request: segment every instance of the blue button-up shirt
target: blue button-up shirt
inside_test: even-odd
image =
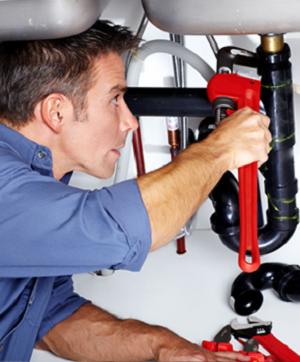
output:
[[[60,181],[53,178],[51,151],[46,147],[36,144],[4,125],[0,124],[0,276],[0,360],[11,361],[24,361],[29,360],[35,344],[55,325],[69,316],[87,301],[73,292],[72,274],[102,269],[125,269],[133,271],[140,270],[148,253],[151,243],[151,231],[147,212],[144,205],[136,182],[132,180],[94,191],[83,190],[65,185],[68,175]]]

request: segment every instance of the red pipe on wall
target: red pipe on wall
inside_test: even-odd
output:
[[[177,122],[176,121],[176,117],[170,117],[167,119],[168,135],[168,140],[170,145],[170,149],[172,161],[179,153],[180,149],[180,140],[179,127]],[[183,254],[186,252],[185,243],[185,238],[184,236],[177,239],[177,253],[179,254]]]
[[[137,170],[137,176],[139,177],[145,174],[145,164],[144,160],[143,151],[142,141],[140,128],[136,129],[138,130],[133,131],[133,140],[132,138],[133,145],[133,149],[136,162]],[[174,144],[174,140],[178,138],[177,134],[179,133],[177,131],[175,137],[175,131],[167,131],[171,133],[169,133],[169,140],[173,140],[172,144],[171,145],[171,153],[172,161],[175,158],[179,151],[179,142]],[[185,243],[185,239],[186,238],[182,237],[177,239],[177,253],[179,254],[183,254],[186,252]]]
[[[136,129],[138,130],[133,131],[133,149],[136,162],[137,169],[137,173],[138,177],[144,175],[145,173],[145,164],[144,160],[142,143],[141,134],[140,128]]]

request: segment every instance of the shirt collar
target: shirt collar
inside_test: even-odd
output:
[[[36,171],[43,175],[54,177],[52,169],[53,167],[52,155],[51,151],[48,147],[40,145],[28,139],[18,132],[0,123],[0,142],[2,141],[10,145],[31,168]],[[64,175],[60,181],[66,184],[68,184],[71,178],[73,172],[71,171]]]
[[[39,171],[40,173],[45,174],[44,169],[49,175],[49,171],[53,172],[52,171],[53,164],[52,159],[52,155],[50,149],[44,146],[38,144],[28,139],[18,132],[13,130],[6,126],[0,123],[0,140],[8,144],[16,151],[17,151],[21,158],[34,169]]]

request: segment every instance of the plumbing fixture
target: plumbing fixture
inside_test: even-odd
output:
[[[181,59],[173,55],[172,57],[173,61],[175,84],[177,88],[186,88],[186,66],[185,62]],[[188,118],[185,116],[179,118],[179,135],[180,139],[179,148],[179,153],[187,147],[188,129]],[[183,227],[179,233],[175,238],[177,241],[177,254],[183,254],[186,252],[185,241],[185,228]],[[184,46],[184,35],[170,34],[170,40],[174,42],[178,43]]]
[[[258,62],[258,71],[261,76],[261,97],[266,113],[271,118],[270,129],[273,139],[268,161],[259,169],[265,178],[265,189],[268,199],[267,224],[258,230],[258,240],[260,255],[271,253],[285,244],[293,235],[299,221],[299,212],[296,206],[296,194],[298,190],[297,181],[295,177],[293,149],[295,141],[295,132],[293,102],[292,76],[290,59],[290,50],[288,45],[284,43],[284,48],[280,52],[274,53],[265,52],[265,47],[261,46],[257,48]],[[225,173],[216,187],[210,194],[216,212],[211,217],[212,229],[218,234],[222,242],[232,250],[238,252],[240,235],[239,225],[238,206],[233,202],[230,209],[230,218],[226,215],[227,201],[237,199],[237,186],[229,173]],[[221,190],[221,184],[227,182],[227,190]]]
[[[170,146],[171,157],[172,159],[178,155],[179,153],[180,147],[180,137],[178,117],[167,117],[167,119],[168,141]]]
[[[218,45],[216,41],[214,36],[210,35],[207,35],[206,37],[215,56],[217,59],[217,57],[219,50]]]
[[[136,34],[141,40],[147,27],[148,23],[148,19],[145,14],[144,14],[142,18],[138,29]],[[131,62],[133,56],[133,52],[132,51],[128,51],[127,55],[126,53],[126,58],[124,62],[125,68],[125,76],[127,76],[127,72]]]
[[[280,52],[284,49],[284,39],[283,34],[262,34],[261,37],[261,48],[262,48],[264,52],[268,53],[272,53],[272,54]]]
[[[167,117],[167,118],[168,140],[170,145],[170,151],[172,160],[179,154],[180,150],[180,135],[178,117]],[[183,254],[186,252],[185,241],[185,228],[183,227],[176,236],[177,244],[177,253],[179,254]]]
[[[186,88],[186,65],[184,61],[176,56],[172,55],[173,63],[175,81],[176,88]],[[188,131],[188,118],[185,116],[179,118],[180,140],[180,151],[182,151],[187,147]],[[171,41],[178,43],[184,46],[184,35],[170,34]]]
[[[209,81],[215,73],[213,69],[200,57],[196,54],[180,44],[166,40],[153,40],[145,43],[138,50],[132,60],[127,73],[127,78],[128,86],[137,86],[143,62],[146,58],[152,54],[157,53],[165,53],[170,54],[176,56],[181,59],[194,68],[199,72],[206,81]]]
[[[142,87],[129,87],[124,96],[125,101],[132,113],[136,116],[163,116],[167,117],[170,116],[179,117],[185,115],[192,117],[207,117],[212,115],[212,106],[207,97],[206,88],[174,88],[152,87],[148,88]]]
[[[300,267],[297,265],[291,265],[280,263],[265,263],[260,265],[259,269],[251,274],[243,272],[239,274],[232,284],[230,303],[231,307],[240,315],[246,316],[257,312],[260,308],[263,302],[263,295],[261,291],[272,288],[281,300],[292,302],[300,302]]]
[[[0,2],[0,41],[15,40],[19,41],[24,40],[31,40],[59,38],[69,36],[80,33],[90,27],[100,16],[111,0],[29,0],[6,0]]]
[[[233,35],[283,33],[298,32],[300,29],[299,25],[300,3],[294,0],[254,0],[250,1],[246,0],[229,0],[225,1],[215,0],[142,0],[143,7],[148,18],[156,27],[168,33],[172,33],[190,35]]]
[[[145,169],[145,165],[143,153],[143,148],[142,143],[141,132],[140,127],[134,131],[133,132],[132,140],[133,142],[133,149],[136,162],[137,170],[137,176],[139,177],[145,174],[146,173]]]

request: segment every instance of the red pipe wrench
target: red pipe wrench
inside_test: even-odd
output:
[[[257,218],[257,162],[242,167],[238,169],[239,179],[239,197],[240,219],[240,236],[239,259],[239,265],[242,270],[249,273],[258,270],[260,263],[260,257],[258,243]],[[247,106],[255,111],[259,112],[260,96],[260,81],[240,76],[234,73],[227,74],[221,73],[215,75],[209,82],[207,88],[207,95],[216,112],[226,109],[226,114],[231,115],[234,111]],[[251,263],[246,260],[247,251],[251,253],[252,260]]]

